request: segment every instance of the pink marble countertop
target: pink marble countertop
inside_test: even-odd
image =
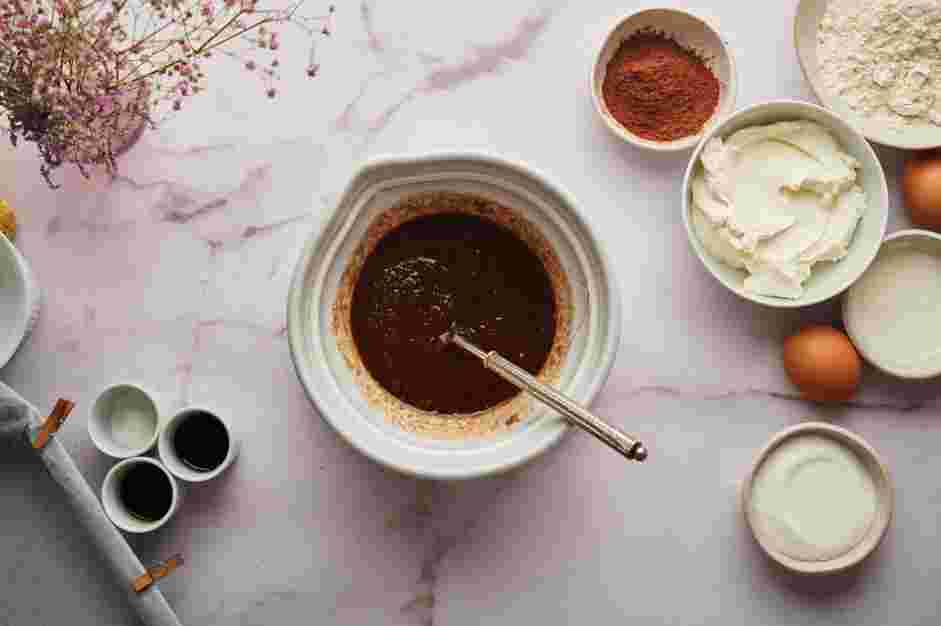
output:
[[[61,191],[45,189],[29,147],[0,150],[0,194],[21,211],[20,244],[44,289],[43,314],[33,336],[3,372],[4,380],[41,407],[67,396],[79,404],[62,437],[96,489],[111,463],[95,451],[84,429],[95,393],[114,381],[133,380],[155,389],[165,414],[189,403],[209,403],[230,416],[243,441],[242,456],[223,480],[190,491],[179,515],[162,532],[132,540],[145,562],[182,550],[188,563],[161,586],[185,624],[481,624],[616,622],[663,624],[929,624],[937,620],[939,482],[941,437],[937,383],[903,384],[866,369],[863,393],[849,406],[823,407],[799,400],[780,367],[781,339],[807,321],[837,321],[836,302],[801,311],[771,311],[740,300],[710,278],[689,249],[680,219],[680,187],[687,156],[643,153],[619,142],[595,118],[587,88],[593,53],[614,18],[635,8],[634,2],[523,0],[468,2],[338,2],[335,35],[321,47],[321,76],[285,80],[280,98],[269,102],[235,65],[219,65],[209,92],[158,131],[149,132],[121,162],[122,174],[114,181],[63,173]],[[611,253],[624,298],[624,327],[619,357],[595,409],[643,438],[652,451],[646,465],[629,464],[578,432],[529,467],[501,477],[457,484],[428,483],[390,473],[345,446],[310,406],[294,374],[285,335],[285,297],[302,242],[324,222],[355,165],[366,156],[455,148],[480,149],[527,161],[570,189]],[[885,543],[864,568],[850,575],[807,581],[771,568],[751,540],[736,510],[736,487],[758,449],[779,429],[807,418],[830,420],[862,434],[886,457],[897,487],[896,520]],[[739,105],[775,98],[811,99],[790,40],[794,2],[670,2],[714,16],[739,60]],[[894,195],[890,230],[908,225],[896,192],[902,154],[880,149]]]

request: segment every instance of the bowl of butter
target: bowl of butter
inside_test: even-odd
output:
[[[747,300],[774,307],[798,307],[819,303],[843,292],[863,274],[875,257],[885,233],[888,216],[888,190],[883,169],[873,149],[859,132],[822,107],[798,101],[774,101],[741,109],[706,133],[692,156],[683,181],[683,219],[692,248],[709,271],[720,283]]]

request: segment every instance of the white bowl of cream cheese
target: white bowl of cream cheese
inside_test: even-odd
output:
[[[854,566],[872,553],[880,543],[890,525],[894,504],[893,490],[888,470],[874,449],[859,436],[845,429],[821,422],[806,422],[776,434],[760,453],[741,487],[741,507],[747,523],[759,545],[774,561],[795,572],[811,574],[833,573]]]
[[[818,303],[839,294],[856,281],[874,259],[886,229],[888,214],[888,190],[881,163],[863,136],[833,114],[814,104],[792,101],[777,101],[743,108],[706,133],[691,158],[683,183],[683,219],[692,247],[709,271],[726,287],[748,300],[775,307],[797,307]]]

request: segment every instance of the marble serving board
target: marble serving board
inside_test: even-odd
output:
[[[31,339],[1,376],[41,407],[64,395],[79,403],[61,438],[95,489],[111,464],[95,451],[84,430],[89,406],[99,389],[117,380],[139,380],[158,392],[164,412],[205,401],[227,412],[244,443],[240,459],[224,479],[190,492],[177,518],[157,534],[131,540],[144,562],[182,550],[187,563],[161,586],[183,623],[192,626],[251,624],[564,624],[577,622],[659,624],[932,624],[941,610],[935,583],[941,573],[937,532],[941,436],[937,382],[905,384],[866,369],[863,392],[849,405],[829,408],[800,401],[780,366],[781,341],[805,322],[838,322],[838,301],[799,311],[773,311],[742,301],[710,277],[690,250],[680,219],[680,185],[688,154],[654,155],[620,144],[595,117],[588,90],[593,55],[613,20],[642,3],[617,1],[502,0],[498,2],[338,1],[335,34],[320,48],[321,74],[310,82],[303,75],[303,49],[284,57],[282,67],[296,67],[270,102],[239,67],[220,59],[207,94],[156,132],[149,132],[121,162],[122,174],[114,181],[63,172],[61,191],[45,190],[29,147],[2,153],[0,188],[22,217],[21,245],[45,289],[45,312]],[[594,409],[642,438],[652,451],[646,465],[630,464],[578,432],[537,462],[508,476],[458,484],[431,484],[389,473],[342,444],[308,404],[292,368],[285,333],[285,297],[302,243],[325,222],[356,164],[370,155],[475,148],[528,162],[571,190],[611,255],[622,291],[624,324],[620,354]],[[768,566],[736,511],[736,488],[757,451],[777,430],[807,418],[830,420],[865,436],[890,464],[897,490],[896,518],[885,543],[861,571],[832,579],[803,581]],[[796,62],[791,31],[796,2],[664,1],[712,16],[738,57],[740,106],[774,98],[813,99]],[[894,194],[890,230],[909,225],[897,194],[902,153],[879,149]],[[91,614],[74,616],[73,625],[101,623]]]

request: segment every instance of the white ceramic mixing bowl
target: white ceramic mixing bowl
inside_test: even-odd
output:
[[[568,349],[560,370],[557,386],[575,400],[588,405],[607,378],[619,344],[621,318],[618,290],[605,253],[570,196],[544,177],[519,164],[482,154],[450,153],[411,158],[382,158],[370,161],[356,172],[341,198],[335,214],[323,231],[312,236],[301,255],[288,297],[288,328],[292,355],[300,381],[325,420],[355,448],[384,465],[409,474],[436,479],[465,479],[506,471],[542,453],[558,441],[567,428],[560,416],[535,403],[514,427],[489,436],[447,440],[410,433],[387,418],[381,407],[368,401],[340,349],[333,325],[333,311],[345,269],[372,222],[405,197],[424,192],[460,192],[487,198],[511,208],[535,226],[556,253],[571,289],[572,314]]]

